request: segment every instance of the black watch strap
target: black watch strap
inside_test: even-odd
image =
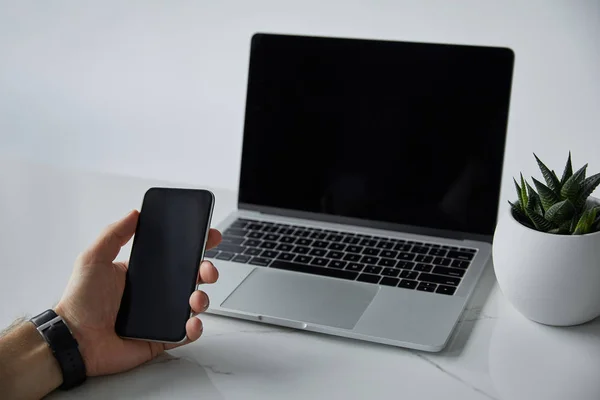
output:
[[[63,382],[59,389],[66,390],[78,386],[86,380],[86,371],[84,362],[78,348],[78,344],[68,327],[61,317],[56,314],[53,310],[48,310],[30,319],[48,344],[58,362],[62,372],[63,378]]]

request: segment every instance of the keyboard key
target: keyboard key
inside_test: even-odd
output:
[[[398,252],[397,251],[389,250],[383,250],[380,254],[381,257],[390,258],[395,258],[398,256]]]
[[[364,256],[361,258],[361,262],[367,264],[378,264],[376,263],[380,260],[379,259],[378,257],[367,256]]]
[[[343,269],[347,264],[347,262],[339,260],[332,260],[328,265],[328,267],[333,268]]]
[[[245,228],[251,231],[258,231],[262,229],[263,227],[263,225],[257,223],[253,223],[249,225]]]
[[[312,259],[312,257],[311,256],[303,255],[297,255],[294,259],[293,261],[298,263],[309,264]]]
[[[365,248],[363,251],[364,256],[365,255],[376,256],[380,253],[380,250],[375,248]]]
[[[340,242],[343,240],[343,236],[341,235],[336,234],[332,234],[327,236],[326,240],[334,242]]]
[[[288,261],[289,261],[293,260],[296,256],[296,254],[290,253],[281,253],[277,258],[281,260]]]
[[[464,268],[463,269],[467,268],[470,264],[468,261],[454,260],[453,260],[451,264],[452,267],[460,268]]]
[[[249,231],[243,229],[229,228],[223,232],[223,236],[233,236],[244,237]]]
[[[322,232],[312,232],[309,236],[310,238],[320,240],[324,240],[327,236],[328,235]]]
[[[397,258],[400,260],[408,261],[412,261],[415,259],[416,255],[414,254],[404,252],[400,252]]]
[[[436,275],[427,273],[421,273],[418,278],[419,281],[434,283],[442,284],[446,285],[457,286],[460,282],[460,278],[449,277],[440,275]]]
[[[412,253],[427,254],[429,251],[429,247],[423,246],[413,246],[413,247],[411,250]]]
[[[342,270],[330,268],[325,268],[281,261],[276,260],[271,264],[271,268],[281,269],[286,270],[332,277],[344,279],[353,280],[358,276],[358,273],[346,270]]]
[[[465,273],[464,269],[449,268],[437,266],[433,269],[433,273],[444,275],[446,275],[456,277],[463,277]]]
[[[345,249],[345,251],[351,253],[360,253],[362,252],[364,248],[362,246],[350,245]]]
[[[251,258],[250,256],[244,255],[236,255],[232,260],[232,261],[240,263],[247,263]]]
[[[309,246],[312,244],[313,240],[311,239],[303,238],[299,238],[296,242],[297,245],[305,246]]]
[[[397,264],[396,260],[384,258],[382,258],[378,263],[378,265],[386,267],[393,267]]]
[[[297,246],[292,250],[293,253],[302,254],[308,254],[310,250],[310,248],[309,247]]]
[[[262,241],[257,239],[246,239],[242,244],[243,246],[250,247],[258,247]]]
[[[347,236],[341,241],[344,243],[354,245],[358,244],[360,242],[360,238],[353,236]]]
[[[272,260],[270,259],[258,257],[253,257],[249,263],[249,264],[253,265],[264,266],[268,266],[271,262]]]
[[[401,278],[404,278],[413,280],[417,279],[419,273],[414,271],[403,270],[400,275]]]
[[[247,238],[256,239],[262,239],[265,234],[261,232],[255,231],[248,233]]]
[[[296,230],[294,233],[295,236],[302,238],[307,238],[309,237],[311,232],[308,230]]]
[[[437,285],[429,283],[421,282],[417,287],[416,289],[420,291],[433,292],[435,291]]]
[[[222,251],[222,253],[221,251],[217,257],[217,260],[223,260],[228,261],[232,259],[235,254]]]
[[[268,250],[264,250],[260,255],[260,257],[267,258],[276,258],[279,254],[279,252],[278,251]]]
[[[337,251],[329,251],[326,255],[326,257],[336,259],[341,259],[344,255],[344,253]]]
[[[369,239],[362,239],[359,244],[363,246],[370,247],[375,247],[377,243],[377,240]]]
[[[246,248],[242,246],[229,244],[225,243],[222,243],[218,245],[217,250],[226,252],[237,253],[242,253],[245,249]]]
[[[475,253],[476,251],[475,249],[467,248],[460,248],[459,251],[464,252],[468,252]]]
[[[410,261],[398,261],[398,262],[395,267],[397,268],[406,269],[411,269],[414,267],[415,263]]]
[[[345,269],[357,272],[361,272],[364,267],[364,265],[359,263],[349,263],[346,267]]]
[[[356,262],[360,260],[361,259],[361,255],[352,253],[348,253],[342,258],[347,261]]]
[[[439,248],[431,248],[428,254],[432,256],[436,256],[443,257],[447,254],[447,250],[446,250]]]
[[[382,271],[382,268],[380,267],[375,266],[371,265],[368,265],[364,268],[363,272],[367,273],[378,274]]]
[[[296,229],[290,228],[286,228],[278,230],[278,233],[283,235],[290,236],[294,234],[295,230]]]
[[[311,265],[315,265],[323,267],[327,266],[327,264],[331,261],[328,259],[318,257],[314,257],[312,261],[310,263]]]
[[[267,241],[263,241],[259,246],[260,248],[269,249],[274,249],[278,244],[275,242]]]
[[[397,251],[408,252],[411,248],[412,246],[408,244],[404,243],[399,243],[395,245],[393,249]]]
[[[399,276],[400,270],[392,268],[384,268],[381,272],[380,274],[384,276],[388,276],[395,277]]]
[[[291,236],[283,236],[280,238],[280,242],[283,243],[291,244],[295,242],[296,240],[297,239]]]
[[[246,249],[243,253],[243,254],[252,256],[256,256],[260,254],[263,250],[258,248],[246,248]]]
[[[218,250],[214,249],[212,250],[205,251],[204,256],[206,258],[214,258],[219,252]]]
[[[231,244],[236,245],[241,245],[245,240],[246,239],[242,237],[230,236],[223,236],[222,239],[221,243]]]
[[[313,256],[323,257],[326,255],[327,251],[327,250],[324,249],[314,248],[308,253]]]
[[[329,244],[329,242],[325,241],[318,240],[313,242],[312,246],[318,248],[327,248],[327,247]]]
[[[398,287],[400,287],[410,289],[415,289],[417,286],[417,281],[405,279],[402,279],[398,285]]]
[[[452,261],[451,259],[440,257],[435,257],[433,261],[433,264],[444,266],[449,266]]]
[[[400,280],[396,278],[388,277],[383,277],[379,283],[381,285],[393,286],[397,286]]]
[[[415,261],[417,262],[430,263],[433,261],[433,257],[428,255],[426,255],[420,254],[416,256]]]
[[[274,233],[278,231],[279,229],[278,227],[274,226],[270,225],[272,226],[265,226],[262,230],[262,232],[269,233]]]
[[[470,261],[473,259],[474,255],[473,253],[456,251],[449,251],[447,255],[448,258],[458,259],[461,260]]]
[[[456,288],[451,286],[439,285],[436,291],[436,293],[438,293],[448,295],[453,295],[455,292]]]
[[[290,244],[281,244],[276,247],[276,250],[282,251],[289,252],[293,249],[294,246]]]
[[[432,268],[432,265],[429,264],[419,263],[414,267],[414,271],[427,272],[431,272]]]
[[[362,273],[359,277],[358,275],[357,281],[372,283],[378,283],[381,278],[380,276],[376,275]]]
[[[376,247],[381,249],[385,249],[390,250],[388,249],[393,249],[394,245],[394,243],[389,241],[380,241],[376,246]]]
[[[332,250],[341,251],[346,247],[346,245],[342,243],[331,243],[328,247],[328,249]]]
[[[278,241],[280,239],[280,235],[274,234],[268,234],[263,237],[264,240],[273,241]]]

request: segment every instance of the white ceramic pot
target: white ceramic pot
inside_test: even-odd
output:
[[[504,295],[515,308],[529,319],[546,325],[569,326],[587,322],[600,316],[600,232],[583,235],[560,235],[544,233],[528,228],[514,219],[509,209],[499,220],[494,236],[493,245],[493,258],[494,268],[499,286]]]

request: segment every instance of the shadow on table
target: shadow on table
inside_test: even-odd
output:
[[[56,391],[46,399],[130,399],[134,398],[153,399],[187,399],[220,400],[224,398],[212,383],[203,367],[192,361],[181,358],[177,358],[165,353],[153,361],[126,373],[109,376],[89,378],[84,385],[66,392]]]
[[[548,400],[595,400],[600,399],[600,382],[598,378],[600,370],[600,318],[582,325],[569,327],[555,327],[543,325],[529,320],[511,307],[504,316],[496,322],[491,337],[488,359],[490,376],[495,387],[502,399],[515,400],[541,399]]]

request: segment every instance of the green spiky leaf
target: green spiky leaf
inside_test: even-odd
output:
[[[550,188],[557,196],[560,192],[561,185],[558,179],[554,173],[534,154],[534,156],[545,180],[548,188]]]
[[[543,232],[547,232],[553,229],[557,228],[557,226],[549,221],[548,221],[542,216],[536,212],[531,211],[528,207],[527,212],[527,214],[534,224],[536,228],[537,229]]]
[[[557,225],[561,226],[566,222],[570,225],[571,220],[575,212],[575,208],[573,204],[568,200],[563,200],[553,205],[547,209],[545,215],[545,219]]]
[[[561,188],[565,183],[573,174],[572,164],[571,159],[571,152],[569,152],[569,154],[568,159],[563,172],[561,180],[560,179]]]
[[[521,181],[522,185],[520,186],[514,178],[513,179],[517,193],[518,204],[522,210],[524,210],[526,206],[528,201],[527,192],[524,180],[521,173]]]
[[[560,194],[562,199],[568,199],[575,203],[576,203],[578,194],[581,189],[581,185],[585,177],[585,172],[588,164],[586,164],[576,172],[569,178],[567,180],[563,186],[562,186]]]
[[[582,184],[579,194],[575,203],[575,207],[579,208],[583,207],[586,203],[587,199],[590,195],[600,184],[600,173],[599,173],[585,179]]]
[[[529,225],[532,225],[527,216],[525,212],[518,201],[515,203],[508,201],[511,207],[512,213],[514,218],[521,223]]]
[[[543,209],[546,211],[555,204],[561,200],[553,190],[534,178],[532,179],[539,195]]]
[[[528,190],[528,196],[529,198],[527,206],[524,210],[530,210],[537,213],[542,216],[543,216],[544,212],[541,204],[541,200],[540,197],[534,189],[526,182],[527,192]]]
[[[522,173],[520,174],[521,190],[521,206],[524,211],[526,207],[528,202],[528,198],[526,185]]]
[[[598,208],[594,207],[594,208],[586,210],[582,215],[577,224],[573,233],[575,235],[580,235],[592,232],[592,227],[596,218],[596,213],[597,215]]]

